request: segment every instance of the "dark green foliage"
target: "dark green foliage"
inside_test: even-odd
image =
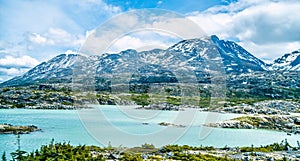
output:
[[[11,155],[13,159],[14,160],[21,161],[26,160],[26,157],[24,156],[27,152],[20,150],[16,150],[16,151],[11,153]]]
[[[26,104],[18,103],[13,106],[16,108],[24,108],[26,106],[24,105]]]
[[[144,154],[155,153],[159,150],[152,144],[148,144],[146,143],[142,145],[140,146],[142,147],[134,147],[127,150],[126,152],[135,153],[142,153]]]
[[[147,149],[155,149],[155,146],[152,144],[144,143],[146,144],[144,144],[140,147]]]
[[[6,153],[4,152],[3,151],[2,160],[3,161],[7,161],[6,157]]]
[[[97,100],[99,103],[99,104],[104,105],[115,105],[115,100],[107,93],[98,93],[96,94]]]
[[[181,98],[180,97],[178,98],[179,97],[168,96],[167,99],[167,103],[175,105],[181,105]]]
[[[109,159],[117,159],[123,161],[141,161],[146,158],[148,153],[148,159],[159,160],[164,159],[162,160],[170,159],[174,160],[201,161],[229,161],[233,160],[226,155],[222,156],[215,156],[215,150],[230,150],[227,152],[231,152],[229,147],[226,146],[223,148],[206,147],[202,146],[196,147],[185,145],[167,145],[159,149],[155,148],[154,145],[146,143],[139,147],[130,148],[126,148],[120,151],[121,147],[117,148],[110,146],[105,148],[101,148],[96,146],[87,146],[85,145],[73,146],[68,143],[54,143],[53,139],[49,145],[43,145],[40,149],[25,155],[25,153],[18,150],[12,154],[14,160],[21,161],[44,161],[48,160],[61,161],[79,161],[83,160],[90,161],[99,161]],[[252,147],[247,147],[237,148],[241,152],[254,152],[249,155],[255,155],[255,152],[267,152],[282,151],[286,150],[291,147],[287,141],[288,140],[284,140],[280,143],[275,143],[270,145],[258,147],[250,146]],[[2,156],[2,160],[5,160],[5,152]],[[202,151],[208,152],[208,154],[203,154]],[[194,153],[193,151],[201,151],[198,153]],[[281,161],[287,159],[287,158],[279,160]],[[192,151],[192,153],[188,152]]]
[[[199,146],[201,147],[196,147],[185,145],[182,146],[178,145],[167,145],[161,148],[163,149],[159,150],[162,152],[181,152],[185,150],[203,150],[208,151],[215,150],[215,148],[211,146],[207,147]]]
[[[252,147],[254,146],[248,147],[241,147],[240,150],[242,152],[268,152],[281,151],[286,150],[290,147],[291,147],[287,141],[286,140],[279,143],[274,143],[269,145],[258,147]]]
[[[58,160],[65,161],[72,160],[76,161],[83,160],[88,160],[92,161],[101,160],[99,161],[104,160],[102,155],[99,155],[93,156],[91,152],[94,151],[100,150],[100,148],[97,148],[93,146],[84,146],[86,145],[73,146],[68,143],[58,143],[54,144],[53,140],[49,145],[43,145],[40,149],[25,156],[23,156],[23,160],[33,160],[37,161],[52,160]]]
[[[10,91],[10,88],[4,88],[3,87],[2,92],[6,92]]]
[[[0,104],[3,106],[0,108],[35,108],[39,109],[39,108],[60,109],[73,109],[74,107],[74,98],[72,97],[72,93],[70,87],[62,87],[51,85],[31,85],[33,86],[24,87],[20,87],[0,88],[0,100]],[[47,104],[50,106],[39,106],[42,104]]]
[[[132,100],[139,105],[143,106],[142,107],[146,106],[150,104],[150,97],[147,93],[143,93],[141,94],[132,94],[131,97]]]
[[[98,77],[96,77],[95,80],[96,81],[95,84],[95,89],[96,91],[100,91],[105,92],[103,91],[107,92],[111,92],[111,81],[107,79]]]
[[[119,159],[122,161],[143,161],[143,160],[140,154],[136,154],[124,153],[122,158]]]

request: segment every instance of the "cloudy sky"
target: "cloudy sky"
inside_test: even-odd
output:
[[[207,35],[217,34],[221,39],[233,40],[256,56],[267,62],[271,61],[285,53],[300,49],[300,11],[300,0],[187,0],[138,0],[134,1],[118,0],[49,0],[45,1],[41,0],[0,0],[0,82],[4,81],[14,76],[22,74],[34,66],[55,56],[61,53],[69,53],[79,50],[89,34],[93,32],[95,29],[115,16],[131,10],[149,8],[156,8],[170,10],[185,16],[199,25]],[[174,40],[168,42],[164,41],[158,41],[155,34],[152,38],[148,35],[146,40],[140,37],[126,36],[120,40],[115,49],[116,51],[129,48],[138,48],[146,44],[159,44],[163,47],[170,45]]]

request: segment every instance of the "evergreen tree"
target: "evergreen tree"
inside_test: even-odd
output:
[[[21,150],[21,146],[20,142],[21,142],[20,134],[18,134],[17,137],[17,141],[18,149],[14,152],[11,153],[11,155],[13,159],[13,161],[15,160],[20,161],[24,160],[24,156],[22,156],[28,152]]]
[[[5,152],[3,152],[2,159],[2,161],[7,161]]]

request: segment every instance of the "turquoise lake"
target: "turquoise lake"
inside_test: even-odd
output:
[[[0,109],[0,123],[7,123],[15,125],[35,125],[42,129],[42,131],[21,135],[21,149],[30,152],[39,147],[50,142],[52,138],[57,142],[69,142],[74,145],[91,145],[106,146],[110,143],[114,146],[127,146],[129,147],[138,146],[144,143],[151,143],[159,147],[168,144],[185,144],[195,146],[214,146],[218,147],[231,146],[257,146],[269,144],[287,139],[292,145],[296,145],[297,140],[300,140],[300,135],[293,135],[289,136],[283,132],[272,131],[268,130],[246,129],[224,129],[203,127],[204,124],[211,122],[225,120],[240,116],[236,114],[223,114],[207,112],[203,112],[193,109],[188,109],[184,111],[166,111],[144,110],[137,110],[131,107],[103,106],[99,106],[93,105],[94,109],[78,110],[46,110],[12,109]],[[16,135],[8,134],[0,135],[0,153],[6,152],[7,154],[17,149],[17,142]],[[175,125],[183,125],[182,127],[170,126],[161,126],[157,124],[161,122],[171,123]]]

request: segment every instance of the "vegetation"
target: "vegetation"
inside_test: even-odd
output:
[[[33,108],[37,109],[41,108],[54,109],[74,109],[74,103],[76,98],[76,104],[80,104],[82,102],[95,101],[91,103],[96,103],[96,99],[101,104],[115,105],[119,100],[129,104],[133,102],[142,106],[146,106],[150,104],[165,103],[177,106],[183,104],[197,106],[201,108],[205,108],[212,107],[210,102],[215,100],[211,100],[211,92],[213,87],[209,85],[199,85],[199,87],[196,95],[192,92],[187,92],[182,95],[181,86],[172,84],[156,87],[152,90],[158,93],[152,92],[150,93],[146,90],[138,90],[128,91],[128,93],[114,93],[111,91],[97,91],[97,94],[83,93],[76,93],[75,91],[71,91],[70,87],[57,84],[41,84],[39,85],[34,85],[21,87],[10,87],[0,88],[0,108]],[[264,96],[249,92],[249,90],[243,87],[236,88],[227,88],[226,93],[226,98],[224,106],[233,106],[243,104],[247,104],[251,105],[257,102],[268,100],[282,99],[283,100],[287,99],[290,101],[299,102],[299,98],[293,96],[291,99],[285,98],[280,98],[272,97],[268,95]],[[213,103],[224,102],[224,100],[217,100]]]
[[[25,126],[15,126],[8,124],[0,124],[0,134],[15,134],[28,133],[36,131],[39,131],[42,130],[37,127],[33,125]]]
[[[6,157],[6,153],[4,152],[3,151],[2,157],[2,161],[7,161]]]
[[[128,148],[126,152],[129,153],[154,153],[158,151],[159,149],[154,146],[153,144],[149,144],[145,143],[146,144],[141,145],[141,147],[134,147],[129,149]]]
[[[174,105],[181,105],[181,97],[168,96],[167,99],[167,103]]]
[[[293,147],[291,146],[290,145],[287,141],[288,140],[285,140],[280,143],[272,143],[274,144],[258,147],[253,147],[253,145],[250,147],[241,147],[240,150],[242,152],[268,152],[281,151],[288,150],[288,149]]]
[[[237,120],[241,122],[242,123],[246,123],[252,125],[256,127],[258,127],[260,122],[264,122],[263,118],[262,117],[248,116],[242,116],[237,118],[231,119],[233,120]]]
[[[96,96],[96,98],[99,103],[99,104],[106,105],[115,105],[115,100],[108,94],[110,93],[97,93]]]
[[[286,151],[291,148],[296,151],[300,148],[300,143],[298,142],[298,147],[291,147],[289,143],[285,140],[280,143],[276,143],[269,145],[258,147],[253,146],[249,147],[233,148],[236,150],[231,150],[226,146],[223,148],[215,148],[211,146],[207,147],[203,146],[173,145],[166,145],[159,149],[154,146],[155,145],[145,143],[139,147],[129,148],[125,148],[121,146],[117,148],[110,146],[102,148],[95,146],[90,146],[82,145],[74,146],[67,143],[54,143],[54,140],[52,140],[49,145],[44,145],[39,149],[29,153],[24,152],[20,148],[11,154],[14,161],[46,161],[50,160],[59,161],[65,161],[70,160],[75,161],[79,161],[83,160],[88,161],[98,161],[110,159],[117,159],[123,161],[141,161],[146,159],[151,160],[157,160],[155,161],[170,159],[176,160],[199,161],[207,161],[205,160],[214,161],[225,161],[238,160],[227,157],[229,153],[236,154],[250,153],[250,156],[255,156],[257,152],[261,152],[268,153],[278,151]],[[7,159],[4,152],[2,156],[2,161],[6,161]],[[284,155],[283,158],[276,161],[282,161],[287,159]]]
[[[150,97],[149,94],[145,93],[140,93],[142,94],[132,94],[131,97],[132,100],[139,105],[143,106],[142,107],[146,106],[150,104],[150,99],[149,101]]]
[[[0,88],[0,108],[33,108],[38,109],[42,108],[53,109],[68,109],[73,108],[74,99],[72,98],[72,94],[70,90],[66,87],[58,87],[54,88],[53,85],[42,85],[36,86],[38,85],[31,85],[33,86],[19,87]]]
[[[88,160],[92,161],[105,160],[102,155],[94,155],[90,152],[102,150],[101,149],[101,148],[94,146],[84,146],[86,145],[73,146],[68,143],[58,143],[54,144],[53,140],[49,145],[43,145],[40,149],[21,157],[12,157],[16,160],[21,161],[35,161],[56,160],[65,161],[72,160],[74,161],[79,160]]]
[[[179,146],[181,145],[167,145],[163,147],[162,148],[160,151],[165,153],[168,152],[180,152],[188,150],[201,150],[208,151],[215,150],[215,148],[211,146],[206,147],[200,146],[201,147],[196,147],[185,145]]]

